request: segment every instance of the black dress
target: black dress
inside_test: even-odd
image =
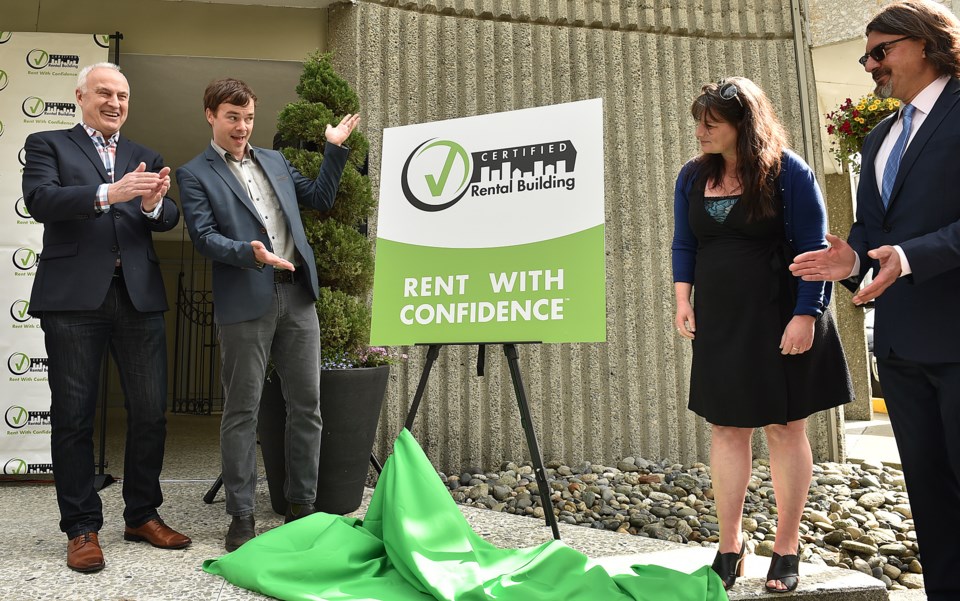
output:
[[[828,309],[816,321],[812,349],[800,355],[782,355],[778,346],[785,328],[793,316],[796,300],[796,281],[787,268],[794,255],[785,240],[781,198],[776,198],[777,215],[749,223],[737,197],[704,197],[705,182],[702,177],[691,188],[688,219],[698,241],[693,296],[696,325],[691,376],[689,408],[714,425],[752,427],[787,423],[851,401],[852,387],[836,326]]]

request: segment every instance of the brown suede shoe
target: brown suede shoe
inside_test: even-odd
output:
[[[78,536],[68,541],[67,552],[67,564],[69,568],[79,572],[95,572],[104,568],[105,563],[96,532],[90,532]]]
[[[123,540],[138,542],[145,541],[156,547],[166,549],[179,549],[184,548],[191,544],[192,540],[169,527],[158,517],[151,520],[139,527],[133,528],[129,526],[125,526]]]

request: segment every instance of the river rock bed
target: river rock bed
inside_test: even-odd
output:
[[[800,528],[801,560],[861,571],[884,582],[889,590],[923,588],[922,574],[913,522],[902,471],[868,460],[861,463],[816,463]],[[694,545],[714,546],[719,533],[709,467],[702,463],[686,465],[628,457],[609,467],[585,462],[572,467],[555,462],[546,462],[552,502],[559,522]],[[496,473],[469,468],[459,475],[440,474],[457,503],[541,519],[544,515],[531,463],[504,463]],[[755,459],[745,501],[743,529],[751,538],[748,549],[756,555],[771,557],[777,514],[768,461]]]

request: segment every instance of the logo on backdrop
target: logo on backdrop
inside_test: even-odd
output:
[[[38,255],[33,249],[22,247],[13,252],[13,264],[18,270],[25,271],[29,270],[36,266],[38,259]]]
[[[17,430],[24,428],[26,426],[39,426],[50,425],[50,411],[28,411],[23,407],[16,405],[12,405],[5,411],[5,421],[9,428]]]
[[[0,69],[0,91],[6,88],[9,83],[9,76],[6,71]]]
[[[76,115],[76,104],[72,102],[47,102],[39,97],[32,96],[25,99],[22,104],[22,111],[27,117],[34,118],[38,118],[44,116],[74,118]]]
[[[78,68],[80,59],[78,55],[68,54],[51,54],[43,49],[31,49],[26,56],[26,62],[29,67],[34,70],[42,69],[48,66],[58,68]]]
[[[12,32],[0,32],[0,44],[4,44],[10,40],[12,36]]]
[[[576,184],[575,171],[577,152],[571,141],[566,140],[479,151],[470,153],[460,144],[451,140],[430,139],[423,142],[412,151],[405,162],[401,175],[401,187],[408,202],[420,210],[434,212],[450,208],[466,196],[481,197],[554,189],[572,191]]]
[[[21,459],[15,458],[8,460],[4,466],[3,473],[6,475],[26,474],[28,469],[28,464]]]
[[[21,165],[21,166],[25,166],[26,162],[25,155],[25,148],[21,148],[18,154],[18,160]]]
[[[7,461],[4,465],[3,470],[3,474],[8,475],[17,475],[43,473],[48,473],[52,472],[52,463],[30,463],[18,458],[14,458]]]
[[[19,197],[15,203],[15,211],[18,217],[25,219],[33,219],[28,209],[25,204],[23,197]]]
[[[105,48],[109,48],[110,42],[110,35],[106,34],[94,34],[93,38],[95,43],[100,47]]]
[[[18,323],[23,323],[29,321],[33,317],[28,313],[29,305],[29,301],[24,299],[17,299],[12,304],[10,308],[10,314],[13,320]]]
[[[21,376],[27,373],[43,373],[47,372],[47,357],[41,357],[32,358],[21,352],[15,352],[8,357],[8,369],[10,373],[16,376]]]
[[[2,136],[4,132],[4,126],[2,121],[0,121],[0,136]]]

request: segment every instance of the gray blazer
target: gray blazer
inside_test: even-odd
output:
[[[257,319],[266,313],[271,305],[274,287],[274,268],[268,265],[258,270],[251,244],[252,240],[260,240],[268,249],[273,250],[265,227],[252,201],[240,183],[212,147],[208,146],[202,153],[176,171],[185,223],[190,237],[199,253],[212,260],[215,323],[224,325]],[[266,174],[280,201],[281,209],[301,262],[300,270],[306,270],[309,277],[309,289],[314,299],[318,299],[319,291],[314,253],[306,238],[298,204],[322,211],[332,208],[349,149],[327,143],[318,177],[311,181],[298,172],[280,152],[262,148],[254,148],[255,158]]]

